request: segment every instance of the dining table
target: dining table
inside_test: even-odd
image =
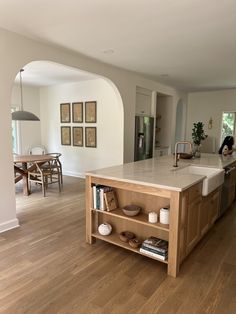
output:
[[[37,168],[36,163],[41,166],[45,163],[54,159],[54,157],[50,155],[44,154],[46,155],[14,155],[13,158],[14,165],[15,179],[15,183],[19,182],[21,179],[23,182],[23,194],[27,196],[30,194],[30,191],[28,183],[28,172],[33,170]]]

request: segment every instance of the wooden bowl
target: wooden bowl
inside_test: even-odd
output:
[[[139,239],[135,238],[129,240],[129,245],[133,248],[137,248],[141,245],[141,241]]]
[[[141,207],[136,205],[128,205],[123,208],[122,209],[123,213],[128,216],[134,216],[138,215],[141,209]]]
[[[129,231],[124,231],[120,233],[119,236],[120,240],[124,242],[127,242],[132,239],[135,238],[135,234]]]

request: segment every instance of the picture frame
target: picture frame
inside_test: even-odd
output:
[[[97,121],[97,102],[95,101],[89,101],[85,102],[85,122],[88,123],[96,123]]]
[[[61,129],[61,145],[65,145],[70,146],[71,144],[71,127],[69,126],[62,126]]]
[[[83,127],[73,127],[73,132],[72,130],[73,138],[73,146],[76,146],[83,147]]]
[[[60,106],[60,122],[63,123],[70,123],[71,121],[70,107],[70,103],[61,103]]]
[[[97,146],[97,132],[96,127],[85,127],[85,146],[88,147],[96,148]]]
[[[83,123],[83,102],[73,102],[72,105],[72,122],[75,123]]]

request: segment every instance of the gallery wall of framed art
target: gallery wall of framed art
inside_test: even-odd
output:
[[[77,102],[68,102],[60,104],[60,111],[61,133],[61,145],[80,147],[97,148],[97,101],[86,101],[84,102],[80,101]],[[61,125],[65,123],[67,125]],[[69,122],[70,126],[67,126]]]

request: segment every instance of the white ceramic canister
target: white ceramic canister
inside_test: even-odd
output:
[[[148,221],[151,223],[157,223],[158,216],[156,212],[150,212],[148,216]]]
[[[112,231],[112,226],[108,223],[102,223],[104,224],[100,224],[98,228],[98,232],[102,235],[105,236],[109,235]]]
[[[160,223],[165,224],[169,224],[169,208],[165,207],[163,208],[161,208],[160,211]]]

